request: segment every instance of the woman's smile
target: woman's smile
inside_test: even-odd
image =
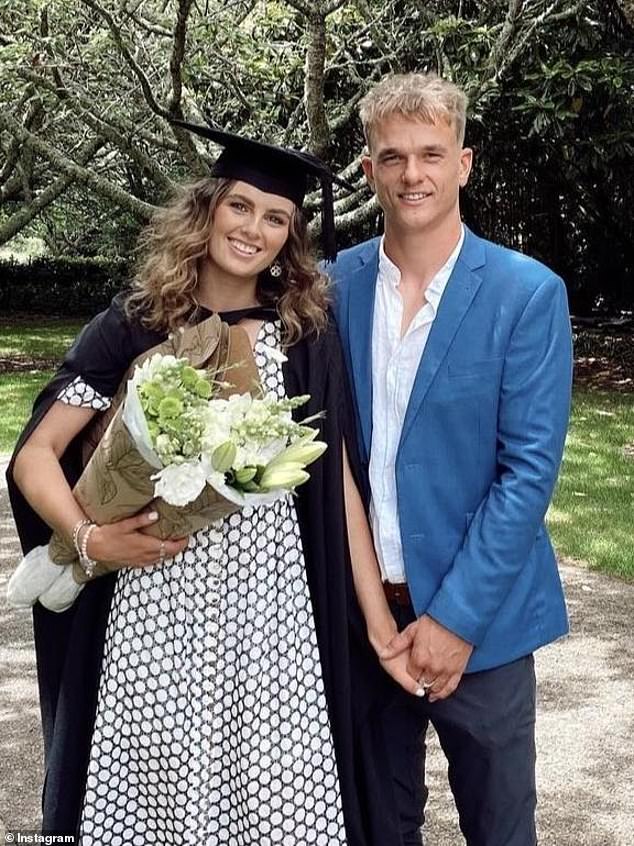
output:
[[[232,236],[228,236],[227,239],[232,248],[241,256],[251,257],[261,252],[261,248],[256,245],[247,242]]]

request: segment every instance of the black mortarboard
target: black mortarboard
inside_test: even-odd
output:
[[[353,191],[348,184],[332,173],[326,164],[312,154],[287,148],[283,148],[236,135],[210,126],[197,125],[173,119],[171,123],[208,139],[225,148],[213,166],[212,175],[243,181],[264,191],[288,198],[301,209],[307,191],[308,179],[313,177],[319,180],[322,190],[322,244],[325,258],[330,261],[334,260],[337,252],[333,200],[333,181]]]

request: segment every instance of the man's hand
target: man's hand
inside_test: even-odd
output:
[[[429,616],[424,615],[394,637],[386,647],[382,649],[379,656],[382,662],[387,662],[409,650],[409,657],[406,668],[409,675],[427,689],[430,702],[447,698],[457,687],[473,649],[472,645],[450,631]]]

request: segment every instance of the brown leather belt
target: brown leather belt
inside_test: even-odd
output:
[[[386,581],[383,584],[383,588],[388,601],[397,605],[405,607],[411,606],[411,599],[407,583],[393,583]]]

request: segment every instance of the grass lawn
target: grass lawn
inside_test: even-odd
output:
[[[38,371],[34,372],[20,372],[0,373],[0,408],[2,412],[0,416],[0,454],[11,452],[17,438],[30,414],[33,401],[40,390],[53,374],[49,371]]]
[[[60,360],[83,325],[82,321],[70,321],[38,318],[37,321],[0,319],[0,359],[17,359],[24,358],[35,359]]]
[[[560,555],[587,562],[592,567],[634,581],[634,395],[579,391],[575,392],[572,421],[568,437],[563,465],[556,493],[548,518],[555,547]]]

